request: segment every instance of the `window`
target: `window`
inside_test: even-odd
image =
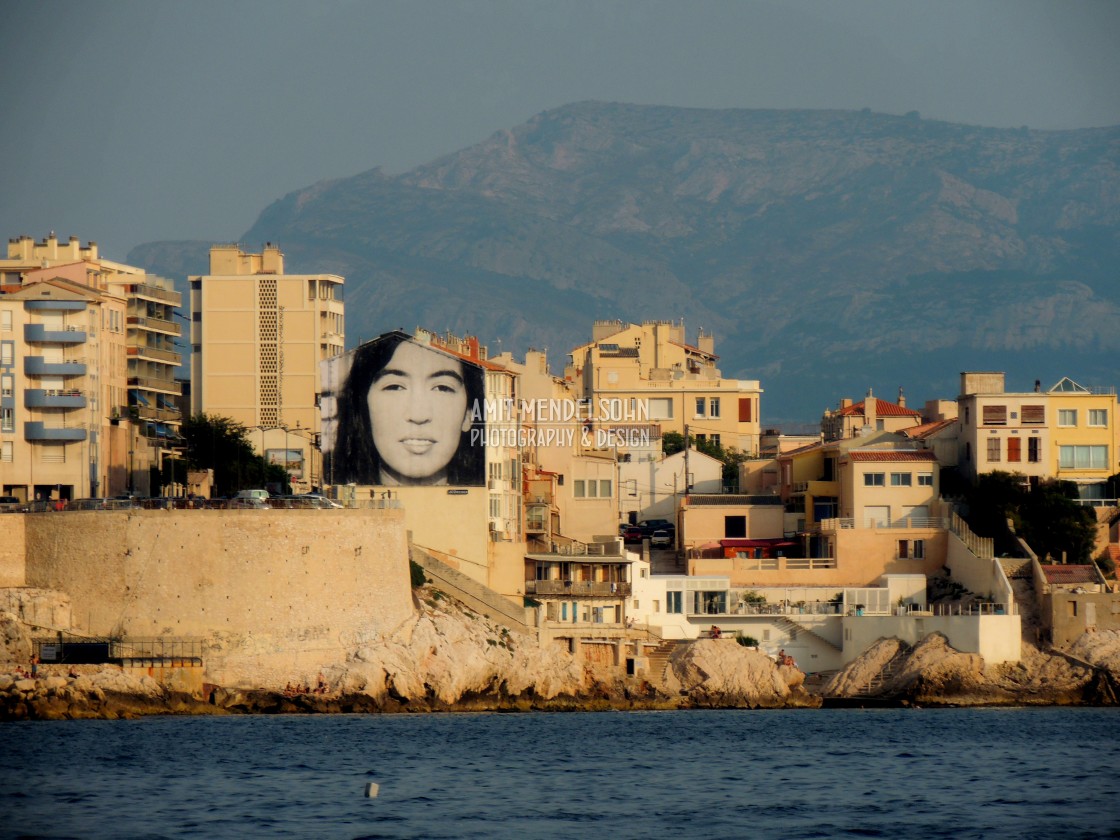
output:
[[[496,518],[501,517],[501,497],[496,495],[491,495],[489,501],[490,516]]]
[[[891,473],[891,486],[912,486],[912,473]]]
[[[899,559],[924,559],[924,540],[920,539],[913,540],[898,540],[898,555]]]
[[[600,498],[610,498],[612,495],[612,480],[599,480],[599,494]]]
[[[11,408],[0,408],[0,431],[5,432],[14,432],[15,428],[14,419],[14,410]]]
[[[584,498],[586,494],[585,491],[585,480],[574,480],[573,485],[573,496],[576,498]]]
[[[13,462],[13,441],[4,441],[0,447],[0,461],[5,462]]]
[[[1061,445],[1059,449],[1059,468],[1068,469],[1107,469],[1108,445]]]
[[[918,473],[918,486],[933,486],[933,472],[929,473]]]
[[[1077,426],[1077,409],[1059,409],[1058,414],[1058,426]]]
[[[650,420],[661,420],[673,418],[672,398],[651,398],[648,402]]]
[[[0,342],[0,364],[7,366],[12,366],[14,363],[14,342],[9,341]]]
[[[0,330],[7,332],[12,331],[12,312],[9,310],[0,311]]]
[[[986,405],[982,407],[983,425],[1006,425],[1007,421],[1007,405]]]
[[[1041,438],[1033,437],[1028,440],[1028,462],[1037,463],[1041,461]]]
[[[720,402],[720,398],[710,398],[709,403],[709,416],[712,418],[719,418],[721,415]]]
[[[865,486],[885,486],[885,473],[865,473],[863,477]]]
[[[1088,425],[1092,427],[1107,427],[1107,409],[1090,409],[1088,413]]]
[[[667,603],[667,613],[679,614],[683,613],[683,593],[679,591],[675,592],[671,591],[666,593]]]
[[[1019,462],[1021,459],[1021,442],[1020,438],[1014,436],[1008,439],[1007,458],[1008,462]]]
[[[721,446],[721,436],[718,434],[712,434],[710,437],[710,441],[714,446],[719,447]]]
[[[706,398],[702,397],[697,397],[695,400],[695,415],[698,417],[706,417]]]
[[[0,396],[7,397],[12,397],[14,392],[14,377],[10,375],[0,376]]]
[[[1001,440],[997,437],[992,437],[987,439],[987,460],[990,462],[999,462],[1001,459]]]
[[[740,398],[738,402],[739,422],[751,422],[753,414],[752,409],[752,402],[751,398]]]
[[[1021,408],[1021,423],[1024,425],[1041,425],[1045,423],[1045,410],[1043,405],[1023,405]]]
[[[725,538],[746,538],[746,517],[742,515],[732,515],[730,516],[725,516]]]

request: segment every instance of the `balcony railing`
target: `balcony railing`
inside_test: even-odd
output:
[[[181,395],[181,385],[174,380],[160,379],[145,377],[129,377],[128,382],[130,388],[139,387],[170,394]]]
[[[181,330],[180,326],[172,321],[150,316],[128,316],[127,321],[128,325],[147,329],[179,337],[181,334]]]
[[[137,347],[129,347],[127,351],[129,356],[134,356],[172,364],[179,364],[182,358],[180,353],[147,346],[141,346]]]
[[[84,360],[66,360],[59,362],[48,362],[43,356],[25,356],[24,361],[24,373],[29,376],[48,376],[52,375],[71,376],[81,376],[86,374],[87,368]]]
[[[146,284],[136,284],[130,287],[130,291],[133,296],[141,298],[148,298],[178,307],[182,302],[182,296],[180,292],[166,290],[157,286]]]
[[[87,432],[85,428],[79,427],[67,427],[57,428],[47,427],[43,422],[25,422],[24,427],[24,438],[28,441],[54,441],[67,442],[82,441],[87,439]]]
[[[553,580],[528,580],[526,584],[526,594],[530,595],[593,596],[613,596],[628,597],[631,592],[631,584],[627,582],[619,582],[613,583],[599,582]]]
[[[949,529],[949,520],[944,517],[929,517],[909,516],[886,522],[876,522],[860,525],[855,518],[849,517],[825,519],[821,521],[819,526],[821,531],[849,530],[858,528],[895,529]]]
[[[24,391],[26,408],[84,408],[87,404],[87,399],[81,391],[76,389],[61,390],[55,389],[28,389]]]
[[[87,338],[87,333],[74,327],[67,327],[62,330],[48,330],[44,324],[26,324],[24,330],[24,339],[29,343],[78,344],[85,342]]]

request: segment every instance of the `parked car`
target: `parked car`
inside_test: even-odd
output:
[[[18,512],[22,506],[23,503],[15,496],[0,496],[0,512]]]
[[[651,537],[655,531],[662,530],[668,533],[671,539],[675,534],[675,525],[669,519],[651,519],[640,522],[638,527],[642,529],[643,535]]]
[[[342,508],[343,505],[321,494],[309,493],[298,497],[310,501],[312,507],[325,508]]]
[[[643,530],[638,526],[637,525],[625,526],[620,529],[620,533],[625,543],[632,543],[641,542],[644,537]]]
[[[650,543],[652,548],[671,548],[673,544],[673,537],[665,530],[657,530],[652,533],[650,537]]]

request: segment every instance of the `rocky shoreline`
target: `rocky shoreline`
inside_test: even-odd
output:
[[[414,616],[390,634],[344,653],[336,664],[323,669],[314,691],[286,686],[206,686],[202,693],[190,693],[114,665],[40,665],[34,677],[26,673],[31,637],[14,615],[0,615],[0,720],[49,719],[118,719],[152,715],[312,714],[649,710],[803,708],[854,706],[923,706],[1115,705],[1120,694],[1120,633],[1086,634],[1069,653],[1044,650],[1025,642],[1021,662],[988,667],[978,655],[956,652],[936,633],[910,649],[895,639],[883,639],[829,680],[808,680],[797,668],[779,666],[766,655],[727,640],[698,640],[677,646],[661,676],[620,677],[615,669],[598,668],[492,623],[454,602],[418,589]],[[297,685],[308,686],[313,677],[293,673]]]

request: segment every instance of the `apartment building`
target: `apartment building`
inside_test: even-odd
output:
[[[323,485],[318,399],[321,392],[320,362],[343,353],[345,333],[344,327],[343,278],[332,274],[286,274],[281,250],[268,242],[261,253],[246,253],[236,244],[214,245],[210,250],[210,274],[190,277],[192,412],[229,417],[247,427],[254,448],[271,462],[285,467],[297,492]]]
[[[1085,387],[1066,377],[1045,391],[1037,380],[1032,391],[1007,391],[1004,372],[962,372],[958,417],[959,423],[958,460],[961,471],[969,479],[993,471],[1019,473],[1031,480],[1055,478],[1076,483],[1080,497],[1087,500],[1105,497],[1107,477],[1119,471],[1117,439],[1117,401],[1115,387]]]
[[[824,441],[843,440],[876,431],[894,432],[922,423],[922,413],[906,406],[905,397],[900,387],[898,401],[894,403],[875,397],[870,388],[864,400],[855,403],[849,398],[841,399],[838,409],[827,409],[821,419],[821,433]]]
[[[671,431],[709,441],[753,455],[759,451],[760,434],[759,405],[762,390],[757,380],[725,379],[718,368],[713,335],[700,330],[696,344],[686,343],[684,322],[648,321],[638,324],[601,320],[594,323],[592,341],[573,349],[564,375],[588,401],[596,424],[629,417],[635,422],[658,422],[663,433]]]
[[[0,260],[0,283],[6,294],[4,324],[13,326],[10,349],[13,359],[23,357],[22,379],[11,370],[7,425],[15,429],[17,406],[28,413],[22,443],[10,439],[12,464],[25,463],[25,472],[13,466],[13,495],[61,499],[124,493],[158,495],[164,491],[159,472],[167,456],[174,454],[181,418],[178,402],[182,390],[174,375],[182,359],[174,345],[182,329],[173,321],[181,299],[170,281],[101,257],[94,241],[83,247],[75,236],[63,244],[53,233],[39,243],[26,236],[9,241],[6,259]],[[14,335],[17,322],[23,325],[24,335]],[[70,475],[80,461],[82,475]],[[79,440],[78,424],[86,428]]]

